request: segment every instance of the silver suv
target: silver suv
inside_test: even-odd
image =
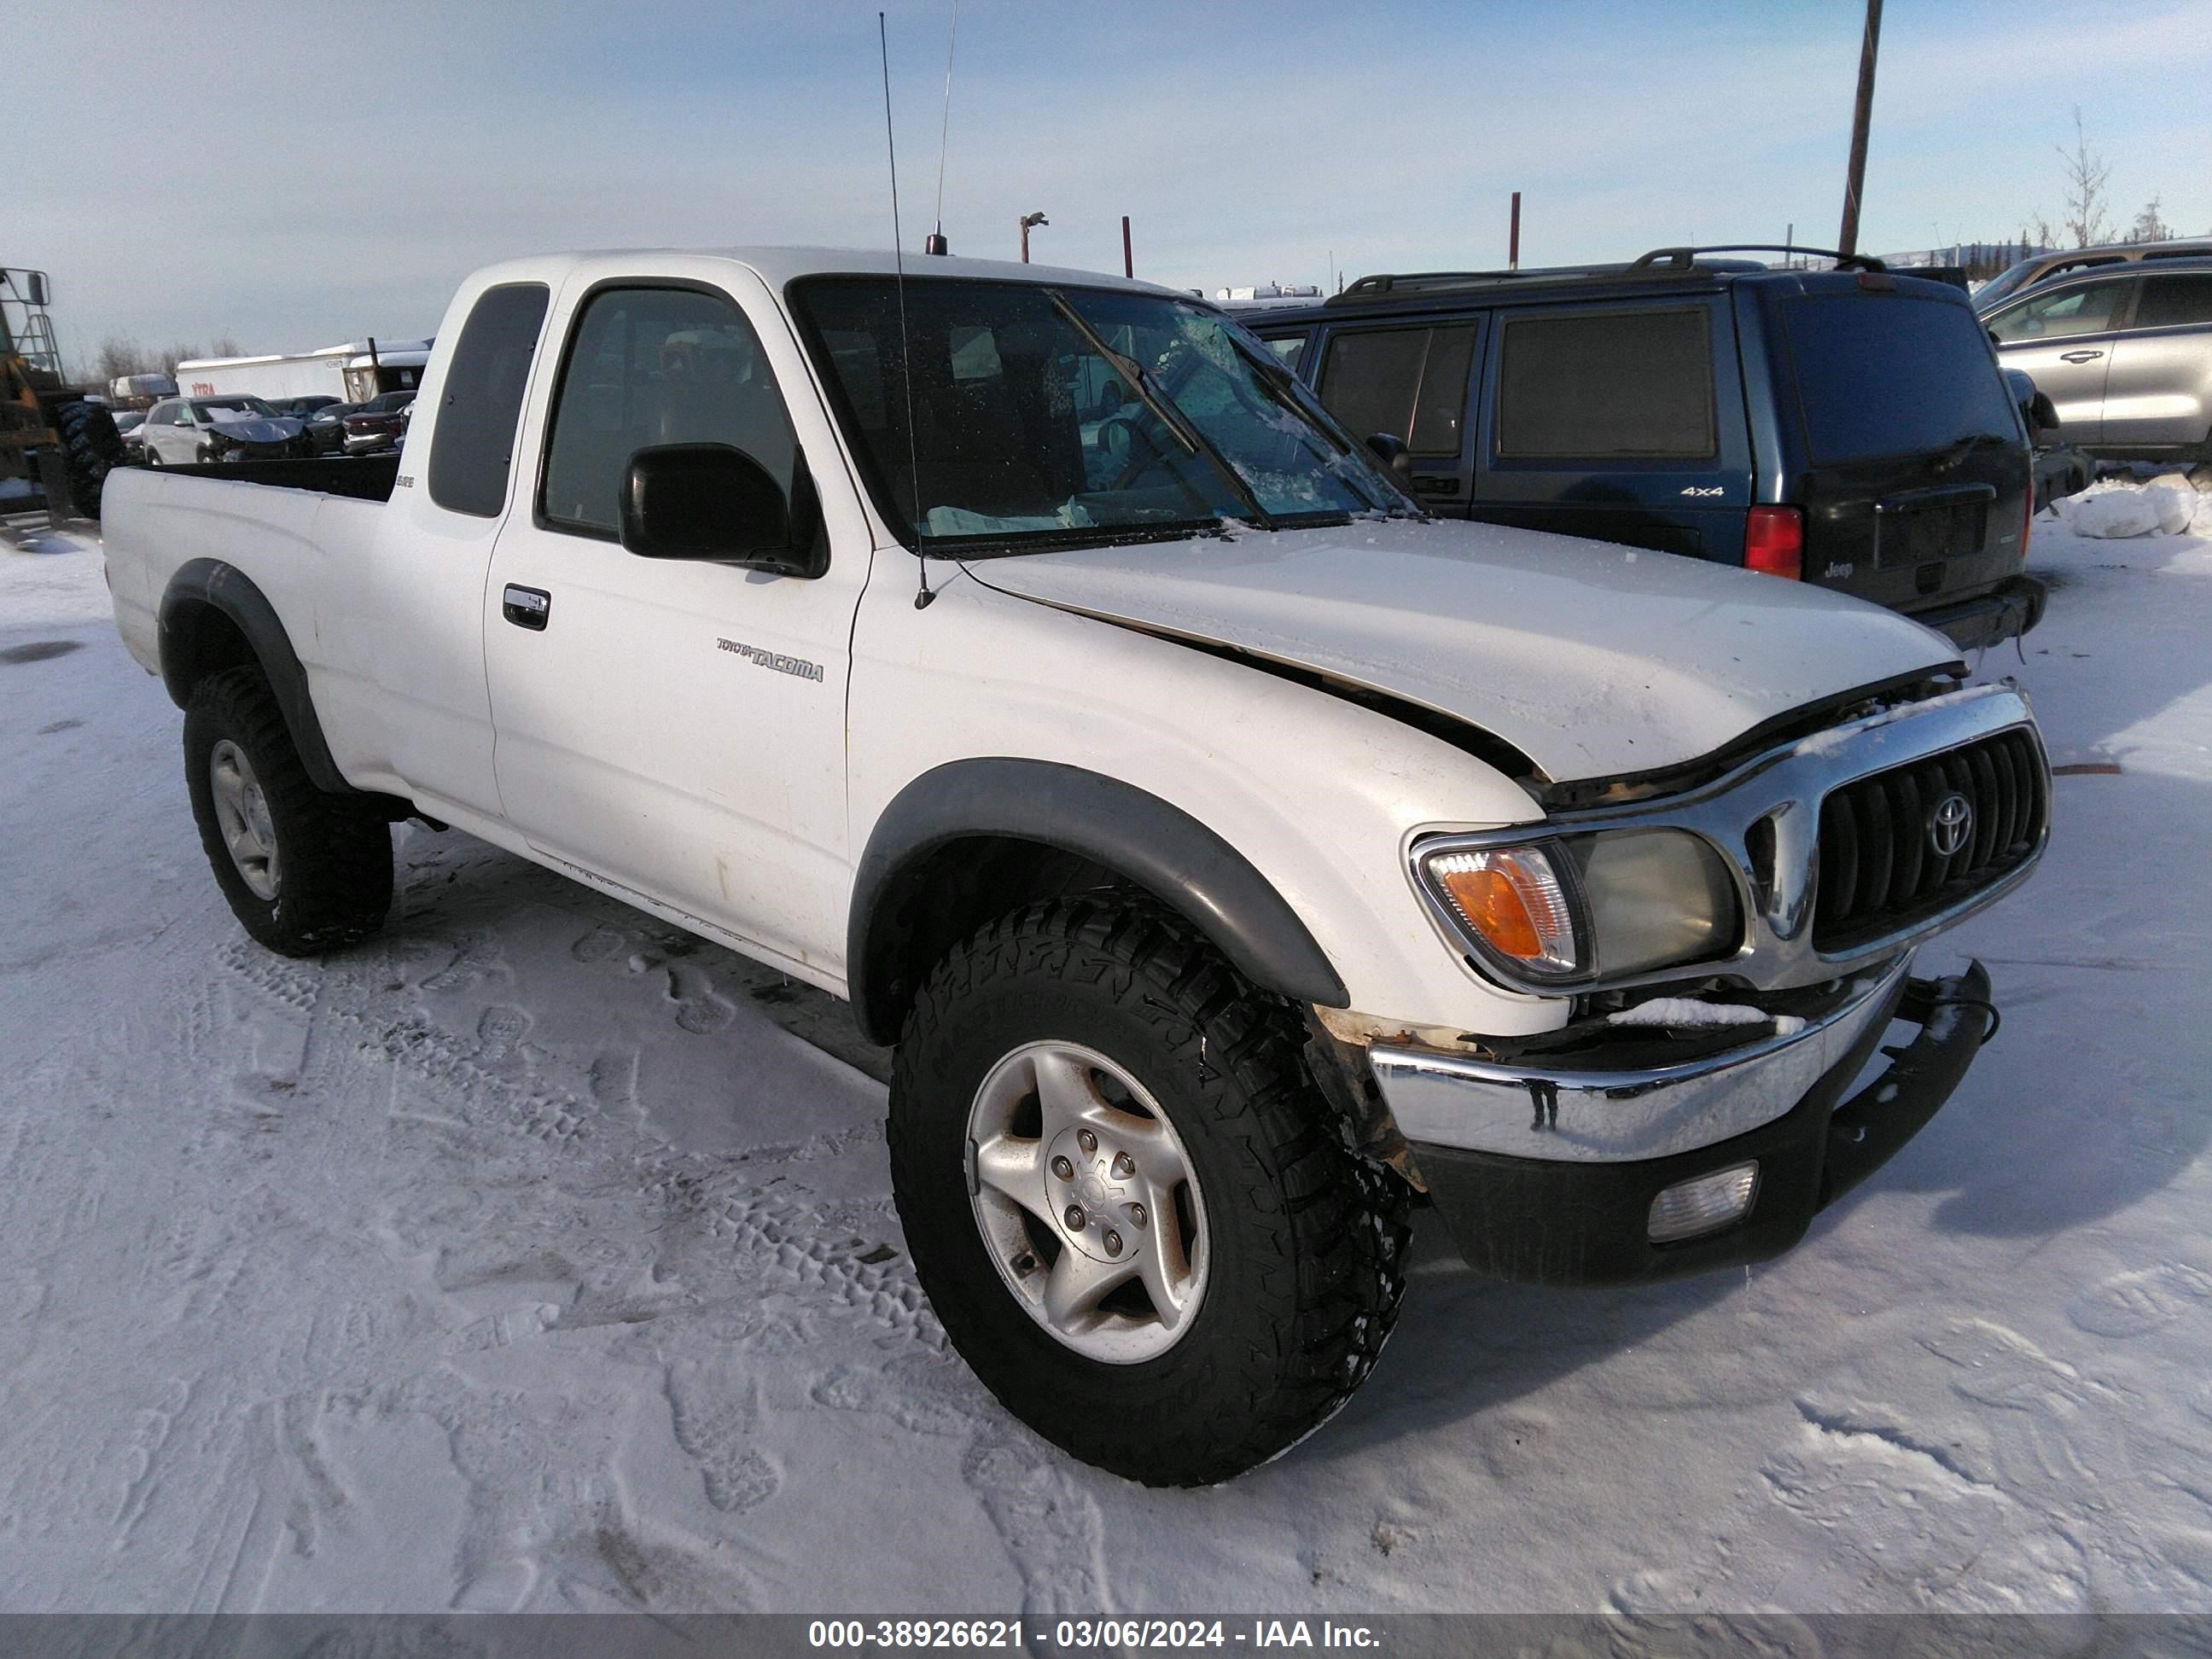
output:
[[[2212,461],[2212,256],[2088,269],[2037,283],[1983,313],[2004,367],[2026,370],[2056,406],[2066,441],[2106,459]]]

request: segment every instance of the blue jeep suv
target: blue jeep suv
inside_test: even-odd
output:
[[[2024,572],[2033,490],[2028,431],[1966,295],[1955,287],[1891,272],[1869,258],[1818,272],[1698,256],[1743,250],[1674,248],[1616,266],[1365,276],[1323,302],[1240,311],[1239,316],[1355,434],[1369,439],[1431,510],[1747,566],[1847,592],[1907,612],[1969,650],[2024,634],[2041,618],[2045,591]]]

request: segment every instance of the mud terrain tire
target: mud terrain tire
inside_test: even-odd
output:
[[[384,817],[349,799],[316,789],[301,764],[276,698],[258,668],[237,667],[200,679],[189,697],[184,727],[185,760],[192,811],[216,878],[240,923],[263,946],[288,957],[313,956],[356,943],[382,927],[394,892],[390,828]],[[234,842],[245,850],[245,859],[233,855]]]
[[[54,418],[76,511],[85,518],[98,520],[105,481],[110,471],[125,461],[125,449],[111,414],[104,406],[81,401],[61,405]]]
[[[1108,892],[1032,905],[990,924],[950,953],[921,988],[896,1049],[887,1127],[894,1187],[915,1268],[939,1320],[983,1383],[1036,1431],[1080,1459],[1149,1486],[1202,1486],[1223,1481],[1292,1447],[1339,1410],[1369,1374],[1393,1328],[1401,1298],[1410,1194],[1395,1175],[1359,1158],[1304,1066],[1301,1027],[1289,1006],[1248,984],[1186,923],[1139,896]],[[992,1081],[1022,1052],[1058,1044],[1095,1054],[1138,1083],[1167,1119],[1203,1203],[1203,1288],[1163,1352],[1107,1360],[1080,1351],[1020,1298],[1015,1285],[1045,1266],[990,1242],[970,1145]],[[1040,1170],[1059,1165],[1046,1117],[1034,1131]],[[1116,1087],[1103,1070],[1088,1073],[1089,1100]],[[1066,1187],[1023,1209],[1058,1213]],[[1045,1223],[1023,1220],[1058,1263]],[[1045,1095],[1040,1070],[1030,1100]]]

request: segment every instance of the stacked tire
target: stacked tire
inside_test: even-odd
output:
[[[109,410],[103,405],[78,400],[58,407],[53,417],[76,511],[85,518],[98,520],[105,481],[112,470],[125,462],[125,449]]]

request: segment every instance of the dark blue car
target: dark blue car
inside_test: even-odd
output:
[[[2028,432],[1966,295],[1956,287],[1889,272],[1873,259],[1819,272],[1696,257],[1722,250],[1663,249],[1623,266],[1366,276],[1322,303],[1243,311],[1240,315],[1357,435],[1370,438],[1431,510],[1747,566],[1856,595],[1911,614],[1970,650],[2027,632],[2042,616],[2044,587],[2024,573],[2033,486]]]

